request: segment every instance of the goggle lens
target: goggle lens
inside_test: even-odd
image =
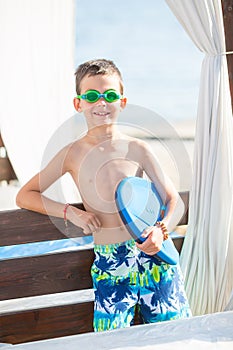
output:
[[[77,98],[83,99],[90,103],[94,103],[100,99],[100,98],[104,98],[108,103],[111,103],[116,101],[122,98],[124,96],[122,96],[116,91],[112,89],[110,89],[101,94],[99,91],[95,90],[89,90],[85,92],[86,93],[82,95],[78,95]]]
[[[88,102],[92,103],[96,102],[99,98],[99,94],[98,92],[93,90],[93,91],[91,90],[89,91],[87,91],[85,95],[86,96],[85,98]]]
[[[105,97],[106,101],[111,103],[117,101],[121,97],[117,92],[113,90],[110,90],[105,93]]]

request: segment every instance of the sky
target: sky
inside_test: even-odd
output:
[[[203,55],[195,46],[178,21],[164,0],[146,0],[142,1],[128,0],[119,0],[114,3],[107,0],[102,0],[98,3],[93,0],[84,3],[80,0],[76,0],[75,31],[75,67],[87,60],[95,58],[105,58],[112,59],[120,69],[122,73],[125,87],[125,94],[130,104],[142,106],[154,111],[168,120],[174,120],[195,119],[196,117],[200,74]]]

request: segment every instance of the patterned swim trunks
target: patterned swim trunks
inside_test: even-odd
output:
[[[95,253],[95,260],[92,266],[91,271],[95,295],[94,312],[94,319],[93,323],[95,331],[103,331],[118,328],[129,327],[133,322],[136,306],[137,304],[139,308],[139,313],[144,323],[160,322],[161,321],[190,317],[191,313],[185,293],[182,276],[179,265],[169,265],[159,261],[155,258],[144,253],[137,248],[133,239],[122,243],[106,245],[95,245],[94,249]]]

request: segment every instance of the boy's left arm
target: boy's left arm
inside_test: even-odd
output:
[[[169,232],[171,232],[179,222],[182,217],[184,213],[184,204],[173,184],[167,175],[163,171],[158,161],[148,145],[143,142],[141,146],[141,162],[143,169],[147,175],[154,184],[163,202],[166,207],[165,215],[162,221]],[[147,238],[142,244],[137,244],[138,248],[139,248],[147,254],[152,255],[156,254],[161,249],[164,237],[163,233],[160,227],[151,226],[144,230],[142,237]]]

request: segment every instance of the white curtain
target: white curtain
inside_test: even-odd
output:
[[[73,0],[0,0],[0,46],[1,50],[0,59],[0,130],[11,161],[21,185],[25,183],[32,176],[39,171],[44,150],[54,132],[65,120],[71,117],[74,112],[72,101],[75,92],[74,79],[74,7]]]
[[[199,49],[206,54],[203,63],[201,76],[195,141],[194,162],[194,173],[191,192],[188,229],[181,256],[181,266],[184,273],[186,289],[194,315],[215,312],[223,310],[229,300],[233,284],[233,172],[233,135],[231,102],[225,49],[225,39],[221,4],[221,0],[165,0],[188,34]]]
[[[224,311],[233,311],[233,290],[229,301],[227,305],[226,306]]]

